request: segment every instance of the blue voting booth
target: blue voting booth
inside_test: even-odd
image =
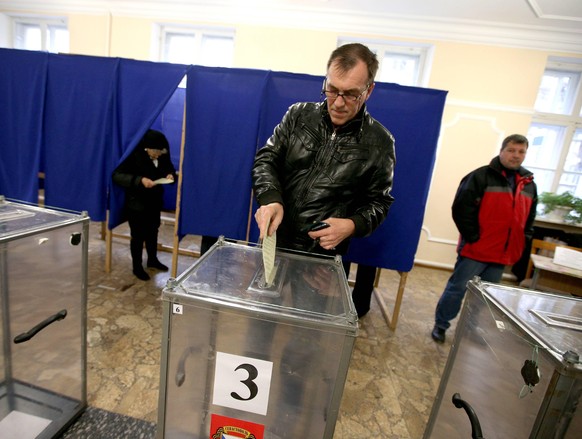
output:
[[[131,151],[149,127],[163,130],[170,141],[172,158],[176,167],[182,159],[182,182],[180,197],[179,236],[192,235],[224,236],[230,239],[256,242],[258,231],[254,222],[250,171],[255,153],[265,142],[290,105],[299,101],[319,101],[323,76],[249,69],[217,68],[88,56],[63,55],[0,48],[0,92],[11,104],[0,108],[0,195],[33,203],[38,202],[38,174],[44,172],[45,205],[79,211],[88,211],[92,220],[105,221],[108,212],[110,230],[122,222],[123,191],[111,184],[111,172]],[[393,193],[395,199],[385,223],[368,238],[353,240],[347,260],[406,273],[412,268],[420,234],[431,179],[447,91],[378,83],[367,104],[370,113],[394,134],[396,141],[396,160]],[[166,208],[176,209],[175,189],[167,192]],[[177,88],[185,75],[187,79],[187,88]]]

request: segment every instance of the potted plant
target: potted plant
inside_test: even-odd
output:
[[[582,199],[574,196],[571,192],[567,191],[560,194],[545,192],[539,195],[539,201],[543,206],[543,215],[554,214],[552,218],[566,222],[582,223]]]

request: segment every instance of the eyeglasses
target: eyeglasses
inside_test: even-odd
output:
[[[331,90],[325,89],[322,91],[329,100],[334,100],[341,96],[345,102],[353,103],[359,100],[362,96],[369,88],[371,84],[368,84],[364,90],[360,94],[355,94],[348,92],[342,93],[336,90]]]

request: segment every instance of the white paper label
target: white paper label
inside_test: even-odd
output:
[[[267,411],[273,366],[272,362],[241,356],[217,352],[214,383],[213,404],[258,414],[266,415]]]

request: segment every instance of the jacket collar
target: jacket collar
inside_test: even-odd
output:
[[[355,117],[347,123],[341,127],[335,128],[334,127],[331,121],[331,118],[327,109],[327,100],[320,103],[320,109],[322,118],[327,127],[332,131],[334,131],[338,134],[352,134],[357,136],[361,136],[365,121],[368,116],[367,108],[365,103]]]
[[[504,169],[500,161],[499,156],[495,156],[491,161],[489,165],[492,168],[496,171],[500,173],[502,173]],[[522,177],[533,177],[533,173],[527,169],[521,166],[516,171],[519,176]]]

